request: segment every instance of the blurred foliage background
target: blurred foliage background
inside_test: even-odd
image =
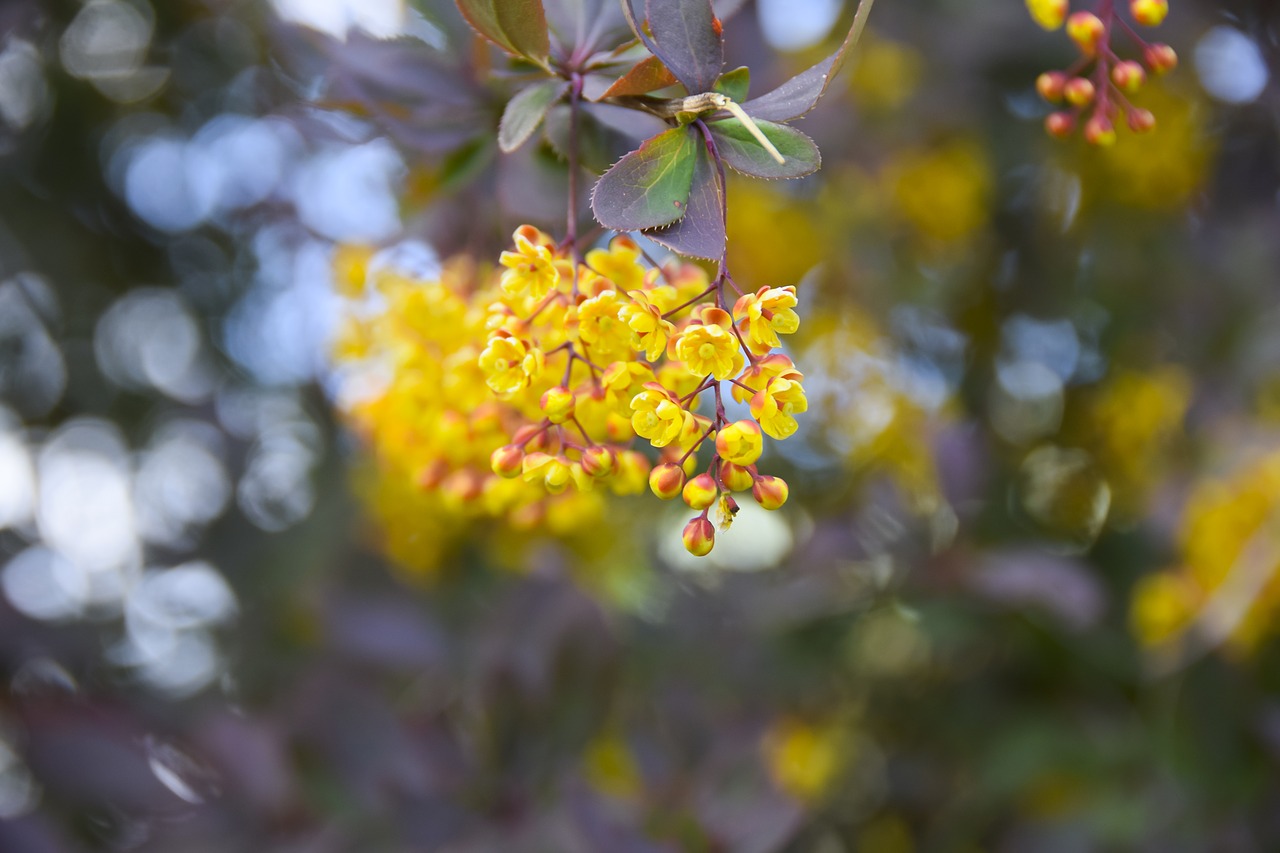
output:
[[[0,21],[0,677],[0,850],[279,851],[1260,851],[1280,849],[1280,348],[1278,13],[1272,3],[1177,0],[1160,35],[1180,52],[1183,66],[1139,95],[1161,128],[1102,151],[1044,137],[1035,75],[1071,60],[1066,38],[1038,30],[1017,1],[880,0],[858,53],[803,128],[823,149],[824,170],[803,181],[730,185],[730,256],[743,286],[798,284],[803,322],[790,353],[806,375],[811,407],[798,436],[770,451],[793,492],[785,511],[738,522],[703,562],[679,549],[682,514],[634,497],[604,503],[598,523],[565,539],[549,523],[521,531],[447,517],[417,483],[387,476],[345,421],[341,283],[372,262],[429,279],[457,251],[491,262],[520,221],[560,227],[565,196],[554,150],[537,144],[499,159],[491,137],[509,87],[476,65],[477,50],[450,4],[287,0],[6,0]],[[854,10],[834,0],[757,0],[726,19],[729,66],[749,64],[760,92],[823,55]]]

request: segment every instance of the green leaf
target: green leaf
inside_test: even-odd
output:
[[[631,231],[668,225],[684,217],[692,183],[697,143],[694,128],[683,127],[669,130],[648,140],[638,149],[626,155],[604,174],[597,183],[592,195],[592,209],[597,220],[607,228],[619,231]]]
[[[681,254],[716,261],[723,259],[726,243],[726,228],[724,216],[724,190],[719,178],[719,172],[705,144],[698,140],[692,184],[685,216],[670,226],[644,231],[645,235]]]
[[[498,144],[503,152],[509,153],[519,148],[540,125],[549,108],[567,92],[569,83],[561,80],[551,80],[527,87],[515,95],[508,103],[501,118],[498,135]]]
[[[476,31],[500,47],[513,54],[527,57],[539,64],[545,63],[549,50],[549,39],[545,13],[541,0],[457,0],[458,9]]]
[[[707,124],[715,139],[717,150],[725,164],[742,173],[755,177],[775,179],[782,178],[796,178],[812,173],[820,167],[821,157],[817,147],[809,137],[797,130],[788,126],[765,121],[756,122],[761,131],[786,159],[784,163],[779,164],[738,119],[725,119]]]
[[[743,66],[723,74],[717,81],[712,90],[725,95],[734,101],[740,104],[744,102],[748,95],[750,72],[747,67]]]

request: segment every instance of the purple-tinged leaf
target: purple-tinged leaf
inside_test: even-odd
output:
[[[499,146],[503,152],[509,153],[522,145],[541,123],[549,108],[568,91],[568,81],[554,79],[527,87],[515,95],[508,103],[501,118],[498,135]]]
[[[654,52],[688,90],[691,95],[709,91],[719,76],[724,64],[724,48],[720,22],[714,17],[710,0],[646,0],[647,19],[657,48]]]
[[[750,77],[750,71],[745,65],[721,75],[711,90],[725,95],[735,102],[740,104],[746,101],[748,93]]]
[[[874,0],[861,0],[849,31],[839,48],[830,56],[787,81],[771,92],[743,104],[743,109],[754,118],[777,122],[791,121],[808,113],[822,97],[846,56],[860,38]]]
[[[589,55],[601,45],[611,46],[625,40],[627,36],[627,25],[616,0],[545,0],[544,5],[549,28],[554,36],[565,49],[565,54]]]
[[[689,197],[698,145],[691,127],[672,128],[643,143],[640,148],[626,155],[604,174],[597,183],[592,194],[593,213],[602,226],[617,231],[631,231],[668,225],[684,216]]]
[[[699,139],[691,189],[688,199],[687,211],[683,218],[668,227],[644,231],[645,235],[680,254],[718,261],[723,258],[726,244],[726,226],[724,216],[724,188],[721,183],[718,169],[705,144]]]
[[[601,98],[631,95],[642,95],[674,85],[679,81],[657,56],[650,56],[639,63],[617,80],[600,96]]]
[[[478,33],[513,55],[524,56],[542,64],[546,59],[549,51],[549,38],[545,13],[541,0],[457,0],[458,7],[464,17]]]
[[[821,160],[818,148],[809,137],[792,127],[765,121],[756,121],[757,125],[766,138],[775,146],[786,160],[779,164],[738,119],[727,119],[709,123],[708,127],[715,138],[717,150],[725,164],[739,172],[755,177],[770,179],[795,178],[810,174],[820,168]]]

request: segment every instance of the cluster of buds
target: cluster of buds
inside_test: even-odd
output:
[[[1133,132],[1144,133],[1154,129],[1157,120],[1150,111],[1135,106],[1127,99],[1142,88],[1149,75],[1165,74],[1177,67],[1177,55],[1167,44],[1149,43],[1116,11],[1113,0],[1102,0],[1098,12],[1070,11],[1069,0],[1026,0],[1029,12],[1037,23],[1048,31],[1064,26],[1081,55],[1069,69],[1042,73],[1037,81],[1037,91],[1047,102],[1065,107],[1048,115],[1044,126],[1050,135],[1061,138],[1067,137],[1083,124],[1083,137],[1091,144],[1108,147],[1116,141],[1115,123],[1122,118]],[[1168,0],[1129,0],[1129,15],[1138,26],[1153,27],[1162,23],[1168,12]],[[1140,60],[1121,59],[1112,47],[1112,31],[1117,28],[1123,30],[1136,46]]]
[[[522,226],[514,234],[514,250],[503,253],[500,293],[488,309],[488,339],[477,363],[495,399],[521,416],[508,441],[491,453],[491,470],[499,476],[539,485],[550,493],[585,492],[603,486],[624,494],[649,488],[659,499],[681,499],[698,514],[684,529],[683,542],[693,555],[706,555],[714,546],[715,528],[708,516],[715,507],[726,526],[739,508],[732,493],[749,491],[764,509],[779,509],[788,497],[786,482],[757,472],[765,435],[781,441],[797,431],[795,416],[808,409],[800,374],[778,347],[798,326],[794,287],[763,288],[753,293],[727,293],[737,287],[725,272],[712,280],[699,266],[672,261],[664,266],[647,266],[636,243],[623,235],[581,257],[531,226]],[[725,411],[724,391],[749,408],[750,418],[731,421]]]

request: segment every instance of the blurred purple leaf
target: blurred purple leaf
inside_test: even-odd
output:
[[[1105,593],[1100,583],[1090,572],[1087,565],[1078,560],[1027,550],[990,554],[983,559],[969,579],[969,585],[980,595],[995,603],[1013,607],[1039,607],[1054,615],[1068,628],[1075,631],[1084,631],[1097,623],[1106,608]]]

